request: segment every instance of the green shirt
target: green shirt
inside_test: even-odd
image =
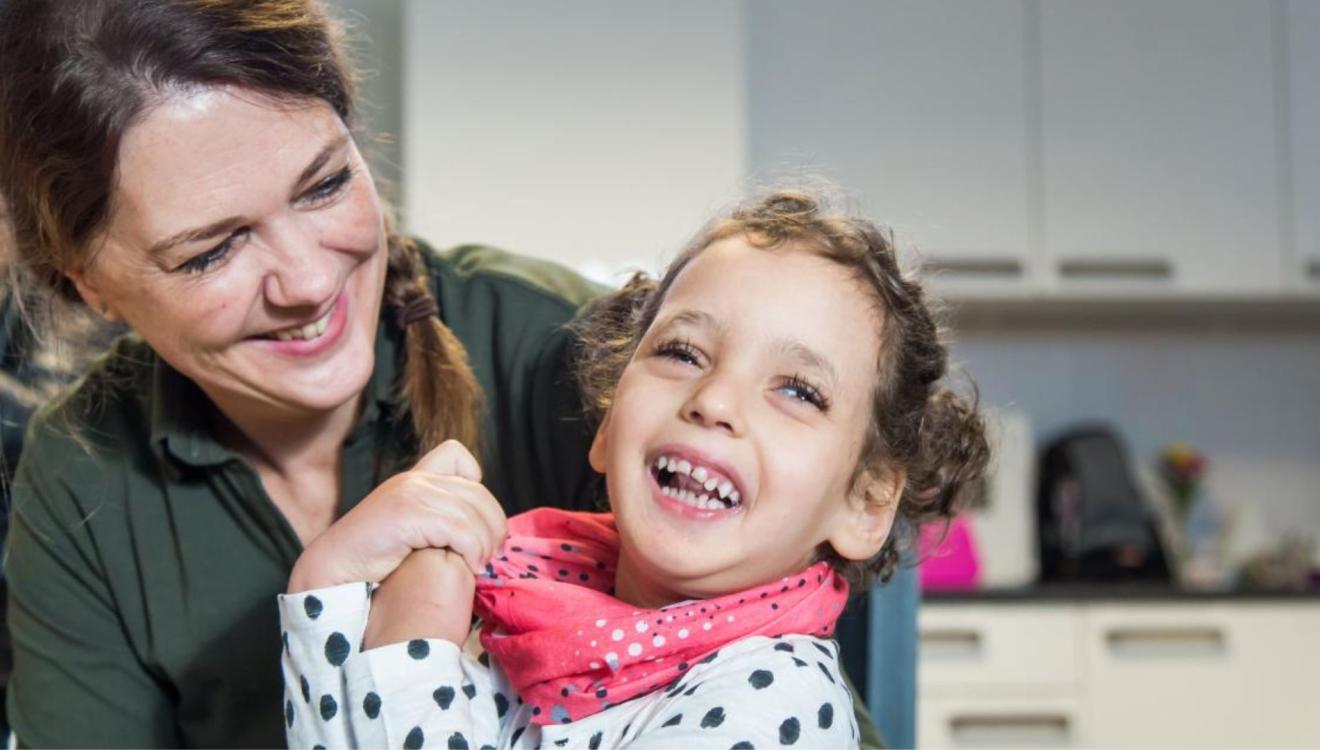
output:
[[[9,719],[22,743],[39,746],[283,746],[276,593],[283,591],[302,545],[247,461],[220,445],[207,429],[215,409],[197,386],[158,358],[141,340],[123,338],[72,391],[34,417],[13,485],[13,516],[6,563],[15,661],[8,703]],[[586,457],[590,436],[568,368],[571,338],[563,327],[581,303],[600,290],[563,268],[481,247],[463,247],[440,255],[424,248],[442,318],[467,348],[476,375],[486,394],[483,457],[485,481],[510,515],[548,501],[572,508],[597,495]],[[411,464],[415,435],[395,396],[403,337],[385,312],[378,330],[375,365],[362,414],[342,448],[340,513],[348,510],[385,478]]]

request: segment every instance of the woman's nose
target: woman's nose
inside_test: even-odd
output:
[[[320,246],[318,235],[295,219],[273,224],[266,233],[265,240],[269,255],[269,262],[264,280],[266,297],[272,304],[282,307],[317,307],[328,301],[335,293],[338,285],[337,266],[332,252]]]
[[[684,405],[682,415],[685,421],[701,426],[721,430],[733,436],[741,435],[744,428],[738,396],[739,391],[732,378],[723,376],[717,373],[710,373],[699,382],[696,389]]]

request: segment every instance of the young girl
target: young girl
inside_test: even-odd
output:
[[[780,191],[709,225],[656,283],[640,276],[590,309],[579,327],[585,344],[579,372],[585,394],[602,417],[589,460],[605,476],[612,515],[539,510],[508,520],[509,539],[476,579],[457,556],[438,550],[413,554],[374,594],[361,582],[284,596],[286,711],[289,745],[441,747],[849,747],[858,740],[835,644],[828,640],[850,589],[890,575],[899,557],[891,526],[896,515],[911,522],[951,517],[962,490],[983,468],[988,454],[976,408],[940,385],[948,358],[920,286],[900,273],[888,235],[867,221],[831,213],[810,196]],[[473,588],[485,654],[474,660],[461,650]],[[476,465],[451,444],[437,461],[470,478]],[[410,601],[439,584],[450,606],[435,613]],[[449,621],[438,630],[409,622]]]

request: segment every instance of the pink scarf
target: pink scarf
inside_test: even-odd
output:
[[[814,564],[797,575],[722,597],[677,603],[658,609],[638,609],[611,596],[619,543],[612,515],[579,513],[543,508],[510,518],[503,552],[476,581],[476,612],[486,623],[480,636],[484,647],[499,663],[522,700],[533,707],[534,724],[563,723],[587,717],[611,706],[670,685],[692,666],[732,642],[755,635],[774,637],[787,634],[830,635],[847,599],[848,585],[824,562]]]

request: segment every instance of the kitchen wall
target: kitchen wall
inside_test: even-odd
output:
[[[1238,510],[1246,537],[1266,541],[1285,529],[1320,534],[1320,331],[1313,298],[1291,296],[1266,310],[1214,301],[1235,295],[1233,280],[1261,270],[1290,289],[1302,283],[1287,264],[1309,250],[1296,244],[1314,222],[1315,135],[1279,119],[1294,90],[1317,78],[1320,57],[1296,36],[1320,17],[1306,2],[1258,3],[1268,11],[1241,28],[1264,48],[1233,64],[1266,76],[1288,69],[1292,78],[1272,87],[1240,86],[1255,105],[1224,107],[1221,120],[1240,123],[1253,137],[1216,162],[1216,132],[1199,133],[1167,155],[1146,153],[1153,178],[1181,175],[1188,198],[1145,197],[1158,208],[1114,242],[1133,246],[1155,233],[1162,243],[1177,243],[1179,226],[1206,243],[1220,242],[1200,225],[1219,226],[1232,237],[1197,257],[1195,246],[1179,247],[1179,265],[1237,264],[1213,294],[1153,288],[1141,295],[1161,303],[1108,324],[1084,315],[1032,314],[1028,304],[1038,292],[1066,307],[1073,292],[1050,277],[1058,236],[1093,236],[1087,228],[1061,235],[1051,207],[1072,213],[1091,190],[1098,211],[1111,218],[1134,197],[1114,194],[1116,180],[1051,184],[1068,139],[1049,141],[1051,72],[1038,70],[1040,5],[1026,0],[950,5],[961,26],[939,26],[963,49],[962,78],[930,75],[941,54],[921,55],[921,39],[896,27],[861,28],[866,15],[887,12],[921,23],[919,3],[835,3],[830,12],[854,21],[839,29],[794,25],[793,13],[815,13],[815,6],[721,2],[626,4],[571,0],[547,4],[340,0],[375,38],[379,75],[366,83],[381,125],[399,124],[405,226],[439,244],[481,240],[560,260],[605,279],[626,266],[654,267],[716,209],[737,196],[742,185],[779,175],[817,174],[838,179],[875,218],[897,223],[924,246],[973,254],[1016,253],[1035,292],[1009,291],[1018,314],[973,316],[959,334],[954,354],[979,381],[986,403],[1026,410],[1040,440],[1079,420],[1103,419],[1117,425],[1141,464],[1168,440],[1188,440],[1210,455],[1210,494]],[[906,44],[906,64],[885,67],[883,95],[909,102],[927,89],[902,83],[920,75],[947,89],[947,97],[887,114],[883,101],[835,96],[828,107],[784,107],[785,91],[870,89],[880,72],[859,71],[868,52]],[[1161,13],[1188,13],[1187,39],[1224,32],[1196,22],[1197,3],[1162,3]],[[794,60],[825,60],[804,80],[802,67],[756,66],[790,54]],[[1293,38],[1291,69],[1269,51],[1280,36]],[[1110,310],[1132,308],[1122,294],[1098,295]],[[991,120],[969,117],[979,106],[994,109]],[[1205,207],[1239,205],[1239,217]],[[876,148],[887,137],[911,148]],[[1140,128],[1124,136],[1145,148]],[[1217,3],[1232,14],[1255,7]],[[1242,179],[1219,180],[1217,168]],[[1175,104],[1160,117],[1178,118]]]

